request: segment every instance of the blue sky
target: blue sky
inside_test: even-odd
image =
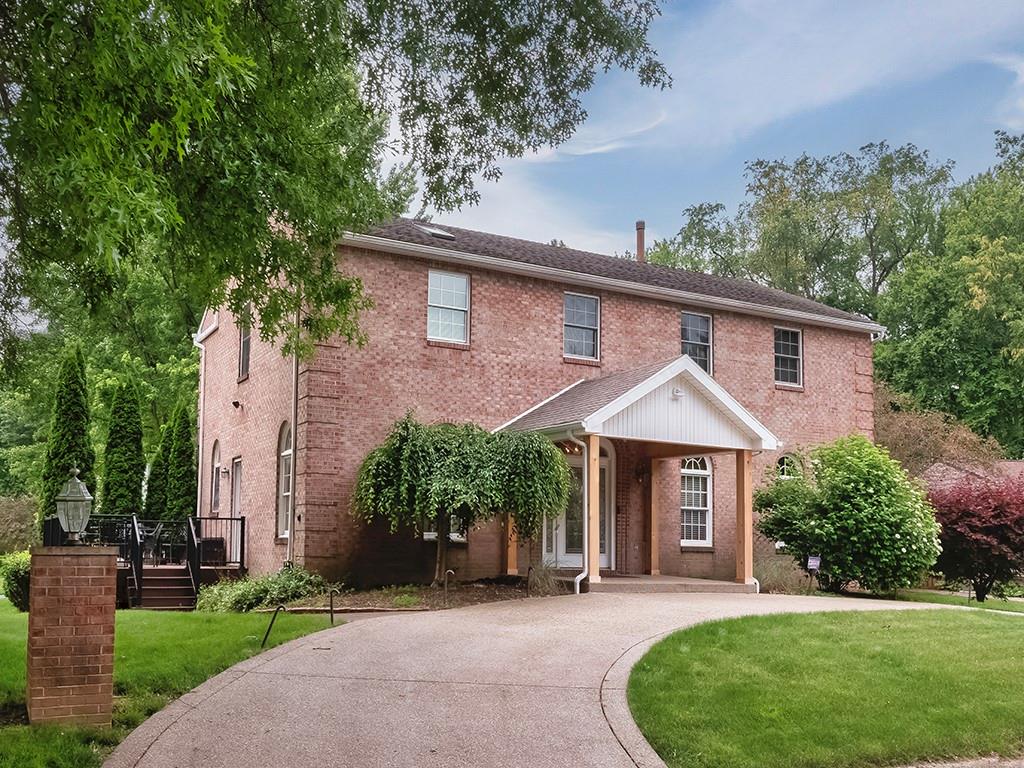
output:
[[[915,143],[939,160],[954,159],[959,180],[992,165],[995,129],[1024,131],[1024,1],[954,2],[945,0],[872,2],[810,0],[734,0],[730,2],[667,2],[651,33],[654,43],[674,79],[674,86],[663,93],[641,88],[630,74],[610,73],[586,97],[589,118],[572,140],[562,147],[505,163],[501,181],[481,184],[481,204],[434,218],[438,221],[543,241],[558,237],[571,246],[608,253],[632,249],[635,219],[647,220],[648,238],[669,236],[680,228],[682,208],[701,201],[723,201],[732,212],[744,193],[743,167],[746,160],[853,151],[867,142]]]

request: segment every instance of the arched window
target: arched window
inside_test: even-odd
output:
[[[292,485],[292,462],[293,458],[291,425],[285,421],[280,428],[277,449],[278,465],[277,500],[277,537],[287,537],[290,533],[290,529]]]
[[[777,475],[781,479],[794,479],[803,475],[803,467],[798,457],[792,454],[784,454],[778,460],[776,464]]]
[[[220,485],[221,467],[219,441],[215,440],[212,448],[210,486],[210,507],[212,512],[218,511],[220,502]]]
[[[681,499],[680,503],[681,527],[680,544],[684,546],[712,546],[713,532],[712,461],[706,457],[696,457],[684,459],[681,469]]]

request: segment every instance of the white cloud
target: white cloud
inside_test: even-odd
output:
[[[663,92],[646,91],[617,76],[613,94],[605,87],[598,98],[593,129],[614,134],[625,116],[641,113],[669,115],[658,130],[648,134],[658,145],[692,149],[731,144],[766,126],[806,111],[836,103],[869,90],[928,78],[966,62],[991,59],[992,52],[1019,38],[1024,30],[1024,2],[965,3],[952,0],[842,3],[801,0],[771,3],[754,0],[732,0],[694,18],[672,14],[663,20],[657,43],[675,82],[671,89]]]
[[[1024,57],[1017,55],[1003,55],[992,57],[990,62],[1014,74],[1014,81],[1007,93],[998,106],[995,117],[998,123],[1002,126],[1016,132],[1024,131]]]

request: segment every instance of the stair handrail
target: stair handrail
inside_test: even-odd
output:
[[[143,581],[143,555],[145,538],[137,515],[132,514],[131,519],[129,548],[130,560],[136,591],[134,598],[135,605],[141,605]]]
[[[186,560],[195,595],[198,596],[200,586],[201,548],[201,540],[200,533],[196,527],[202,525],[196,517],[189,516],[186,531]]]

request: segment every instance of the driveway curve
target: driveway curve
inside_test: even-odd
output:
[[[708,594],[597,594],[509,601],[438,612],[394,614],[354,622],[296,640],[226,670],[166,707],[130,734],[105,763],[105,768],[266,768],[271,766],[315,768],[463,768],[573,766],[628,768],[661,764],[632,723],[624,699],[629,669],[655,639],[670,631],[714,619],[773,613],[935,607],[929,605],[796,596]]]

